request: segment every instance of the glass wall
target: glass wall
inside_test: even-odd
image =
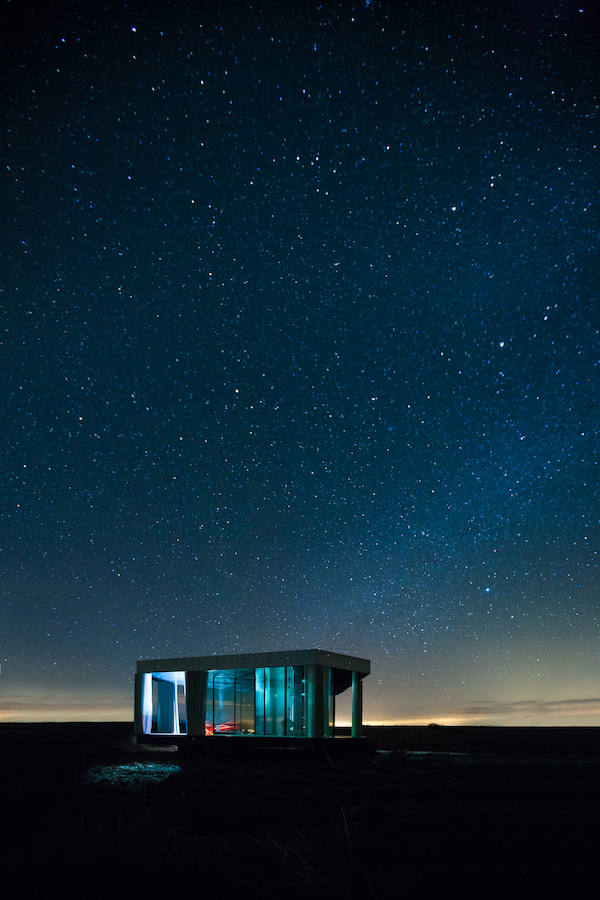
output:
[[[208,674],[206,704],[205,735],[229,734],[255,734],[255,698],[254,669],[232,669],[230,670],[210,670]]]
[[[144,733],[186,734],[187,728],[185,685],[185,672],[162,672],[160,673],[144,673],[142,683],[142,717]]]
[[[305,671],[303,666],[290,666],[284,667],[256,668],[255,674],[256,716],[256,735],[287,736],[305,736],[307,732],[307,712]]]
[[[307,715],[305,666],[288,666],[286,670],[287,683],[286,700],[286,726],[285,731],[286,735],[299,737],[307,735]]]
[[[335,701],[331,668],[315,666],[281,666],[273,667],[209,670],[206,674],[206,694],[204,698],[204,681],[198,686],[200,710],[200,724],[204,720],[204,735],[250,735],[304,737],[333,735]],[[143,732],[147,734],[186,734],[188,729],[186,705],[186,678],[184,672],[160,672],[142,674],[141,705]]]

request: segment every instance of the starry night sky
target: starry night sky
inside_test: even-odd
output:
[[[502,3],[502,10],[466,3],[258,2],[162,3],[157,13],[135,4],[34,3],[5,5],[1,24],[3,137],[1,342],[2,406],[0,564],[0,719],[132,718],[132,675],[136,658],[318,647],[369,657],[374,671],[365,684],[365,721],[596,724],[600,716],[598,572],[598,357],[599,22],[586,4]]]

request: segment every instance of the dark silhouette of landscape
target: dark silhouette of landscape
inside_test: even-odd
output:
[[[458,884],[464,894],[502,891],[511,897],[565,884],[576,897],[578,883],[592,873],[600,827],[600,728],[365,727],[366,740],[351,752],[350,741],[339,740],[334,750],[257,750],[204,756],[134,745],[129,723],[81,724],[0,724],[0,752],[4,826],[4,880],[16,875],[14,896],[45,897],[58,884],[64,897],[156,896],[185,889],[197,896],[242,894],[249,897],[395,897],[417,890],[426,896]]]

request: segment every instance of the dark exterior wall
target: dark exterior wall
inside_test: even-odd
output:
[[[142,706],[142,687],[143,675],[136,672],[134,682],[134,734],[138,735],[143,733]]]
[[[193,735],[204,735],[205,731],[206,707],[206,694],[208,674],[207,671],[193,671],[185,673],[186,687],[187,725],[188,734]]]

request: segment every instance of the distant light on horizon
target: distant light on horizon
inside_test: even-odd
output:
[[[413,710],[391,716],[372,713],[374,697],[370,692],[369,675],[364,682],[364,725],[392,726],[396,725],[419,726],[435,725],[446,726],[480,725],[485,726],[600,726],[600,697],[593,697],[555,701],[518,700],[514,701],[489,701],[478,705],[471,704],[460,709],[431,707],[429,714],[425,708],[419,714]],[[34,687],[25,692],[15,694],[5,691],[0,703],[0,723],[85,722],[133,722],[133,702],[117,695],[95,696],[56,693],[40,694]],[[339,695],[336,726],[349,727],[352,721],[345,710],[349,705],[350,690]]]

